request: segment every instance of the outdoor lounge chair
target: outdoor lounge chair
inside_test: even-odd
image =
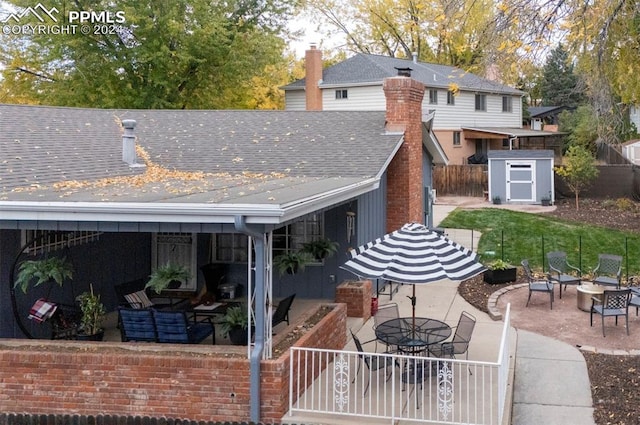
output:
[[[599,254],[598,259],[598,264],[593,271],[594,278],[592,283],[604,286],[613,286],[617,289],[620,288],[622,264],[622,256],[607,254]]]
[[[158,337],[158,342],[167,343],[198,344],[212,334],[212,344],[215,344],[215,330],[214,325],[210,317],[207,318],[202,321],[193,323],[188,321],[185,311],[161,311],[153,309],[153,315]]]
[[[605,290],[602,296],[596,296],[592,297],[592,305],[590,313],[590,323],[593,327],[593,317],[594,313],[601,315],[603,336],[605,336],[604,318],[613,316],[615,319],[616,327],[618,322],[618,316],[624,316],[627,335],[629,335],[628,318],[628,310],[631,297],[631,289],[623,289],[621,290]]]
[[[537,292],[548,293],[550,297],[550,305],[551,309],[553,308],[554,294],[553,282],[549,280],[536,280],[533,275],[527,259],[521,260],[521,264],[526,275],[528,280],[528,286],[529,292],[527,301],[526,306],[528,307],[529,302],[533,292]]]
[[[118,320],[122,342],[134,341],[147,342],[157,342],[157,334],[152,311],[149,309],[118,308]]]
[[[380,370],[384,370],[387,374],[386,381],[392,376],[393,359],[388,356],[381,356],[374,353],[366,353],[363,348],[361,341],[360,341],[350,328],[350,332],[359,354],[359,359],[361,360],[358,364],[357,371],[351,383],[355,382],[361,369],[362,363],[366,365],[368,372],[367,384],[363,392],[363,397],[365,396],[370,385],[371,375],[372,372],[377,372]]]
[[[564,284],[564,289],[566,293],[567,285],[581,285],[581,270],[578,268],[568,263],[566,253],[562,251],[547,252],[547,259],[549,268],[548,279],[559,284],[559,294],[562,299],[562,287]],[[577,276],[569,274],[574,272]]]
[[[273,314],[272,321],[272,327],[274,327],[280,323],[285,322],[289,325],[289,312],[294,299],[296,295],[295,293],[280,301],[276,308]]]

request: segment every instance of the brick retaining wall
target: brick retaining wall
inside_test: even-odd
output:
[[[149,416],[208,421],[249,421],[249,362],[246,358],[246,347],[128,343],[14,340],[1,340],[0,345],[0,411],[13,413]],[[261,362],[261,422],[279,422],[288,410],[289,378],[289,356],[289,350],[278,358]],[[346,306],[342,304],[330,304],[332,311],[294,345],[332,349],[342,349],[346,343]]]

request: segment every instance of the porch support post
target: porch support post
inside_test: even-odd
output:
[[[248,226],[245,220],[245,216],[239,215],[235,217],[235,226],[237,230],[252,237],[255,243],[255,313],[255,342],[253,350],[250,357],[250,420],[256,423],[260,422],[260,407],[261,403],[260,394],[260,369],[265,337],[265,300],[264,281],[265,267],[264,260],[265,256],[264,235],[264,229],[258,229],[257,226]]]

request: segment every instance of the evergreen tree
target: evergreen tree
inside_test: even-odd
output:
[[[539,90],[542,100],[542,105],[547,106],[565,106],[570,108],[574,108],[585,101],[585,97],[582,91],[578,76],[574,73],[574,66],[571,62],[567,52],[560,43],[551,53],[543,69],[543,74],[541,83]]]

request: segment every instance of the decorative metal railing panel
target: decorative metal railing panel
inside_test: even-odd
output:
[[[365,417],[404,421],[451,424],[501,425],[504,414],[509,364],[509,309],[507,309],[497,362],[482,362],[385,353],[362,353],[354,351],[329,350],[295,347],[291,348],[290,414],[305,412],[316,414]]]

